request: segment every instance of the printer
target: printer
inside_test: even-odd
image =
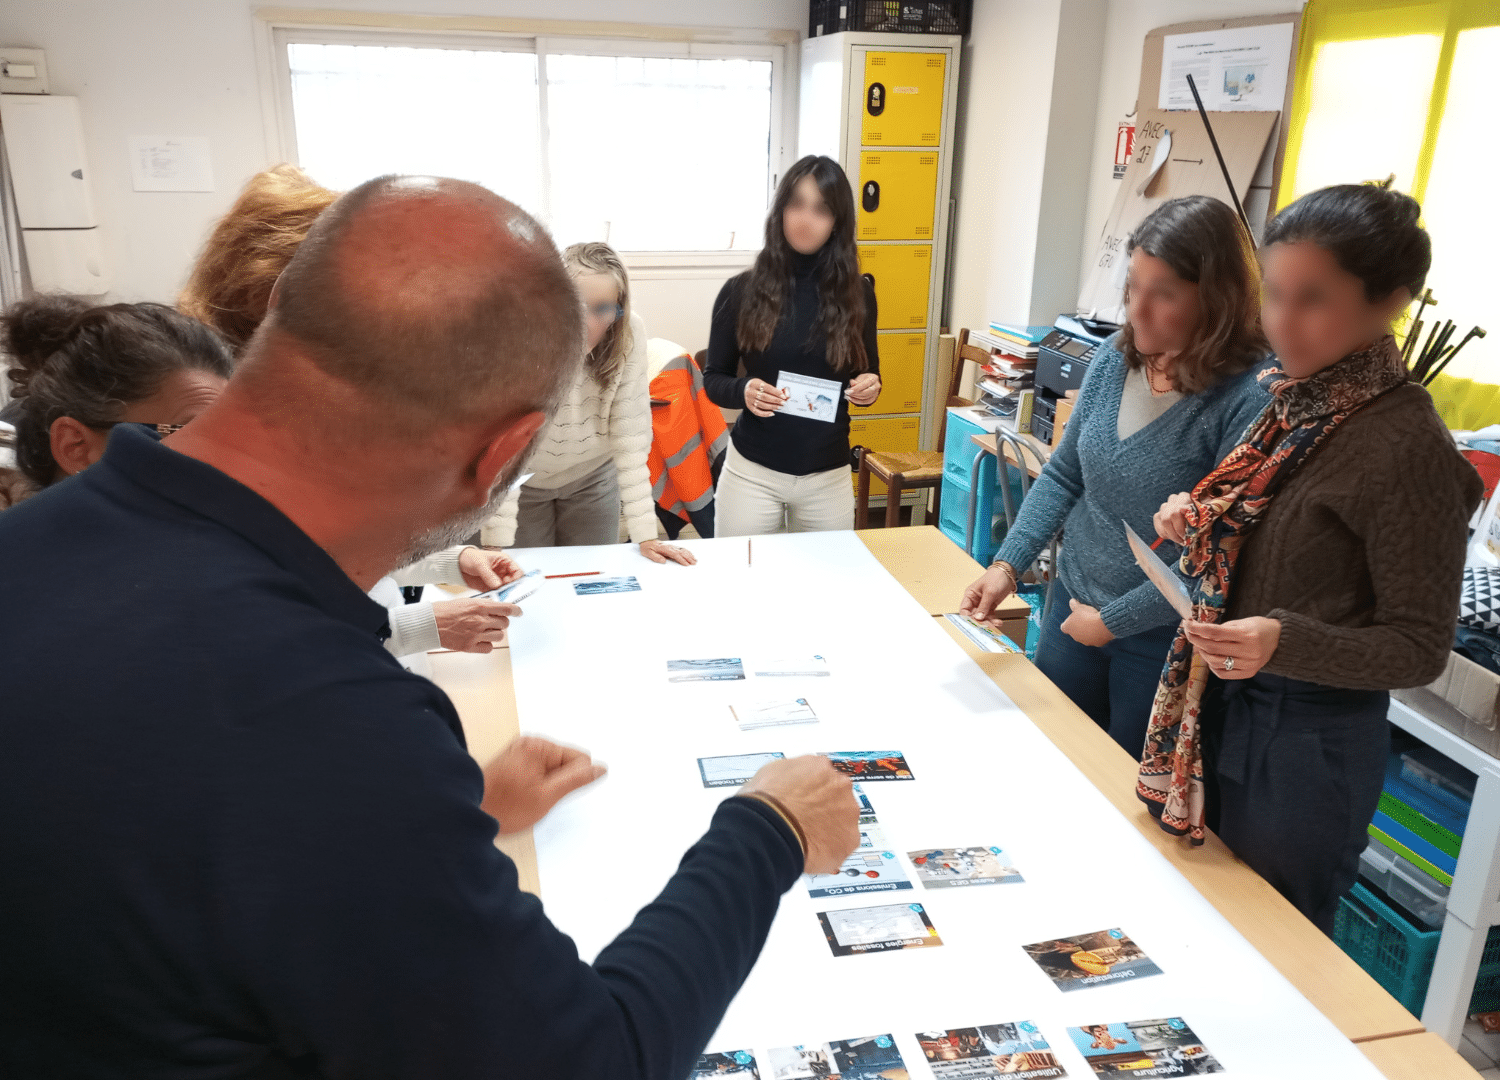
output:
[[[1055,321],[1053,329],[1039,342],[1035,376],[1035,395],[1031,425],[1032,435],[1043,442],[1052,443],[1057,403],[1068,391],[1080,388],[1090,363],[1103,343],[1120,329],[1116,324],[1063,314]]]

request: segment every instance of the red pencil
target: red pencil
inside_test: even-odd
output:
[[[588,572],[581,572],[561,574],[545,575],[545,579],[549,580],[553,579],[566,578],[585,576],[597,576],[602,572],[596,571],[590,571]]]

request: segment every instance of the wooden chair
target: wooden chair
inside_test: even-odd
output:
[[[928,489],[934,490],[933,513],[936,520],[940,511],[944,456],[942,450],[905,452],[874,451],[867,448],[858,448],[859,473],[856,500],[855,529],[868,527],[870,479],[872,475],[883,481],[888,487],[885,527],[898,526],[902,496],[905,491]],[[958,335],[953,367],[948,386],[947,407],[971,405],[971,401],[958,396],[966,359],[982,365],[989,359],[987,351],[968,344],[969,331],[963,328]],[[941,414],[938,441],[940,448],[945,442],[947,413],[945,408]]]

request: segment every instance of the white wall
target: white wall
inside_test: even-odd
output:
[[[1189,20],[1293,11],[1301,0],[977,0],[972,31],[964,45],[954,182],[957,205],[949,311],[951,327],[981,326],[991,317],[1027,322],[1048,321],[1076,301],[1079,272],[1108,213],[1117,183],[1111,177],[1115,123],[1135,102],[1144,33],[1158,26]],[[0,43],[46,49],[54,92],[80,96],[97,200],[114,269],[118,299],[172,299],[208,229],[248,177],[276,160],[264,134],[250,0],[4,0],[0,5]],[[806,29],[806,0],[318,0],[316,7],[418,14],[457,14],[753,29]],[[672,270],[638,271],[635,297],[653,332],[695,350],[706,345],[710,304],[728,269],[716,275]],[[218,190],[211,193],[139,193],[131,191],[125,140],[132,135],[209,136]],[[682,183],[712,180],[683,169]]]
[[[949,289],[949,327],[984,327],[991,318],[1029,322],[1037,249],[1037,223],[1042,204],[1043,174],[1049,122],[1048,102],[1054,78],[1062,0],[980,0],[975,6],[971,33],[964,43],[959,96],[953,193],[956,199],[955,232]]]
[[[0,43],[46,50],[52,92],[80,97],[95,197],[115,275],[114,299],[172,301],[208,229],[251,175],[277,161],[265,139],[251,0],[0,0]],[[423,14],[472,15],[684,26],[806,30],[807,0],[321,0],[308,7]],[[210,193],[140,193],[132,191],[126,148],[131,135],[208,136],[217,190]],[[720,280],[643,275],[636,288],[636,300],[654,335],[669,337],[694,350],[706,346],[709,309]],[[685,167],[679,175],[683,183],[704,182]]]

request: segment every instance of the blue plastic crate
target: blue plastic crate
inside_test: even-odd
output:
[[[1470,1014],[1500,1011],[1500,927],[1490,927],[1468,1010]]]
[[[1425,999],[1441,932],[1419,930],[1362,885],[1356,882],[1350,893],[1341,899],[1336,913],[1333,938],[1342,949],[1414,1015],[1420,1016]]]

